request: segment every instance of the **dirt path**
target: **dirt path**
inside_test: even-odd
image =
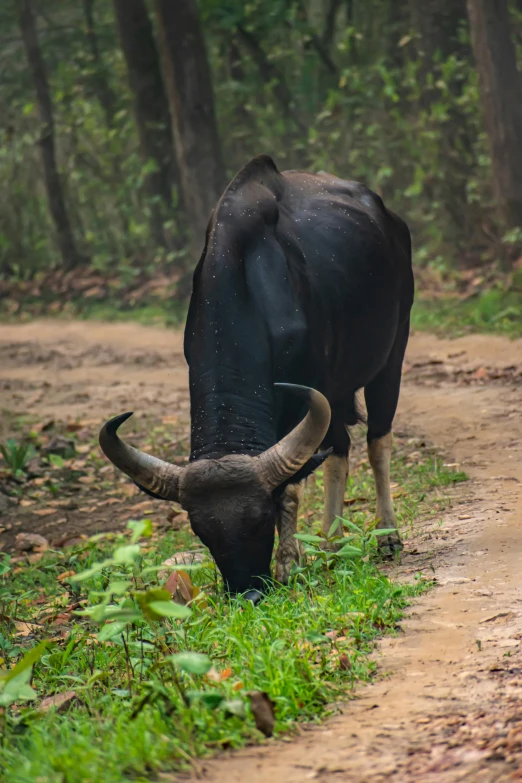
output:
[[[418,334],[410,343],[397,427],[421,435],[443,449],[473,479],[456,492],[455,503],[439,529],[438,520],[428,521],[408,543],[399,573],[432,562],[439,586],[412,608],[399,637],[382,641],[378,653],[383,676],[343,707],[343,713],[321,727],[305,730],[292,743],[273,742],[201,764],[200,775],[216,783],[297,783],[305,780],[402,783],[522,780],[522,578],[521,573],[522,522],[522,343],[487,337],[470,337],[448,342]],[[186,374],[182,361],[179,334],[135,326],[45,323],[0,327],[0,386],[5,430],[13,413],[97,419],[130,407],[142,412],[187,413]]]

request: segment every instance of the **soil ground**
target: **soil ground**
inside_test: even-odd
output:
[[[382,676],[341,707],[342,713],[321,726],[302,728],[298,737],[288,742],[269,741],[264,745],[201,762],[198,775],[217,783],[249,782],[296,783],[304,780],[402,783],[522,780],[522,580],[520,567],[522,542],[522,341],[475,336],[448,341],[421,334],[411,337],[396,429],[431,441],[472,478],[455,490],[452,506],[437,533],[433,520],[422,524],[408,542],[400,565],[390,568],[401,578],[431,564],[438,586],[412,607],[398,636],[381,641],[377,654]],[[134,408],[138,413],[135,428],[147,433],[148,416],[188,420],[187,380],[180,333],[131,325],[46,321],[0,326],[0,440],[10,433],[21,415],[28,421],[75,421],[75,432],[94,427],[112,414]],[[54,502],[44,515],[38,491],[27,507],[4,508],[1,520],[0,544],[9,549],[17,532],[25,531],[64,537],[116,526],[132,510],[149,504],[141,497],[115,495],[115,500],[91,504],[94,488],[78,477],[78,498]],[[182,455],[184,435],[180,433],[176,445]]]

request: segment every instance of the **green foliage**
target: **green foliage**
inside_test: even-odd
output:
[[[31,443],[23,442],[18,443],[15,439],[10,438],[4,444],[0,444],[0,452],[7,467],[14,475],[23,471],[26,465],[34,455],[34,449]]]
[[[521,246],[519,235],[503,236],[492,208],[490,163],[479,103],[477,79],[465,23],[444,53],[436,50],[430,63],[419,54],[418,40],[406,8],[399,14],[393,3],[374,0],[341,5],[328,39],[326,7],[301,0],[241,3],[237,0],[201,0],[199,6],[210,55],[221,138],[228,172],[231,176],[249,157],[263,151],[272,154],[280,166],[330,170],[339,176],[361,180],[376,190],[412,225],[417,263],[449,266],[497,258]],[[103,278],[116,271],[120,280],[129,284],[141,276],[194,265],[185,255],[184,219],[174,194],[174,209],[163,217],[168,246],[160,248],[151,232],[151,211],[160,208],[145,187],[153,164],[140,159],[132,101],[110,2],[95,5],[95,29],[102,62],[94,61],[80,6],[45,0],[37,5],[40,42],[49,71],[55,117],[58,160],[75,233],[82,250]],[[0,13],[5,44],[0,55],[3,79],[0,95],[3,117],[0,129],[0,173],[3,184],[0,200],[0,271],[12,279],[25,279],[60,264],[47,204],[37,142],[41,131],[33,86],[28,75],[13,9],[9,3]],[[109,112],[99,88],[102,74],[115,101]],[[263,68],[253,52],[252,40],[266,59]],[[520,33],[520,13],[513,14],[514,31]],[[94,284],[84,296],[93,297]]]
[[[522,296],[516,288],[507,291],[499,286],[479,292],[469,299],[463,300],[454,297],[430,300],[419,298],[412,312],[412,325],[414,329],[425,330],[437,333],[458,336],[468,333],[479,332],[502,334],[511,337],[520,337],[522,333],[522,323],[520,315],[522,311]]]
[[[0,777],[8,783],[40,779],[80,783],[88,778],[105,783],[148,778],[163,771],[189,766],[193,758],[223,747],[236,747],[259,740],[247,694],[257,690],[267,692],[275,705],[276,733],[286,732],[297,722],[328,715],[332,703],[347,696],[355,683],[371,679],[376,667],[369,655],[379,634],[393,632],[408,601],[430,585],[421,573],[412,585],[399,585],[380,572],[376,561],[372,514],[364,508],[374,502],[368,464],[353,475],[349,486],[350,520],[345,522],[346,542],[335,557],[316,546],[323,537],[303,531],[307,562],[296,568],[290,586],[274,589],[257,608],[242,600],[226,600],[212,562],[182,567],[199,589],[189,607],[174,603],[157,576],[165,556],[186,543],[179,533],[153,538],[149,520],[132,521],[127,536],[111,534],[96,537],[66,552],[47,552],[37,564],[26,563],[21,573],[12,574],[7,556],[0,560],[0,656],[8,673],[0,671],[0,693],[13,705],[3,713]],[[403,489],[396,506],[404,537],[429,492],[429,508],[435,515],[441,501],[437,492],[458,477],[436,459],[402,456],[395,460],[394,471]],[[55,613],[73,598],[76,606],[65,632],[39,645],[39,613]],[[65,711],[41,709],[42,697],[58,697],[74,690],[74,700]],[[320,510],[322,479],[320,472],[307,503]],[[11,616],[33,628],[33,639],[20,638]],[[175,604],[185,617],[156,609]]]

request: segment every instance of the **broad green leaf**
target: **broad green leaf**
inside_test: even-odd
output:
[[[115,564],[115,560],[111,558],[95,564],[90,568],[73,576],[69,577],[67,581],[71,583],[80,582],[85,580],[95,575],[100,572],[107,567]]]
[[[182,652],[168,657],[168,660],[172,661],[174,664],[182,670],[192,674],[203,675],[207,673],[213,665],[209,657],[203,654],[194,652]]]
[[[161,588],[157,588],[142,592],[135,592],[134,596],[141,610],[147,619],[156,621],[162,619],[165,615],[162,613],[157,613],[151,605],[155,602],[163,602],[167,604],[172,603],[172,597],[170,592]]]
[[[141,549],[140,544],[131,544],[129,545],[123,546],[116,549],[113,554],[113,558],[114,562],[119,563],[131,563],[140,555]]]
[[[330,538],[336,533],[340,532],[342,521],[338,516],[332,523],[328,532],[328,536],[326,537]]]
[[[0,694],[0,706],[8,706],[14,702],[19,701],[29,701],[37,698],[37,694],[29,684],[23,680],[26,678],[17,677],[7,683]]]
[[[395,534],[396,536],[398,532],[397,529],[375,529],[371,531],[370,530],[370,535],[377,536],[383,536]]]
[[[149,603],[148,606],[151,610],[161,617],[177,619],[185,619],[190,616],[192,612],[188,607],[177,604],[172,601],[160,600],[162,601],[154,601]]]
[[[18,662],[14,668],[2,676],[4,682],[7,683],[16,678],[23,672],[29,669],[40,659],[49,643],[50,643],[50,640],[44,640],[38,644],[38,645],[27,652],[20,662]]]
[[[323,543],[325,539],[317,535],[307,534],[294,534],[294,538],[305,543],[311,543],[309,544],[318,543]]]
[[[361,535],[365,534],[364,533],[363,529],[352,521],[346,519],[342,519],[343,528],[344,527],[350,529],[357,533]]]
[[[106,593],[118,596],[122,596],[131,584],[132,583],[128,581],[121,580],[119,581],[114,581],[110,583],[108,589],[107,587]]]
[[[115,695],[124,698],[129,696],[131,692],[127,689],[113,689],[111,692]]]
[[[50,464],[54,467],[59,468],[63,468],[65,463],[63,458],[60,456],[56,454],[49,454],[48,457]]]
[[[11,557],[8,555],[3,557],[0,561],[0,576],[2,576],[9,572],[10,568],[10,563]]]
[[[239,699],[233,699],[231,700],[224,700],[221,704],[221,708],[226,712],[241,718],[246,718],[246,713],[245,704],[243,700]]]
[[[164,563],[154,566],[147,566],[140,572],[140,576],[161,571],[169,572],[182,570],[185,571],[198,570],[203,567],[215,567],[213,563],[210,560],[203,563],[181,564],[165,565]]]
[[[218,707],[223,703],[224,699],[223,695],[216,691],[189,691],[185,694],[191,703],[202,703],[211,708],[214,709]]]
[[[137,610],[118,606],[108,606],[105,610],[101,619],[104,620],[113,620],[125,623],[135,622],[139,620],[143,620],[142,614],[136,611]]]
[[[149,518],[141,520],[131,520],[127,523],[127,527],[131,529],[133,532],[131,539],[131,544],[135,544],[141,537],[149,538],[152,536],[153,530],[152,522]]]
[[[349,544],[346,544],[336,553],[338,557],[360,557],[363,553],[361,549],[353,546]]]

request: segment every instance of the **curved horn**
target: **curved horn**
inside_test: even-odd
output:
[[[179,496],[179,482],[183,469],[140,451],[124,443],[117,435],[117,431],[121,424],[132,416],[132,411],[115,417],[106,423],[102,428],[99,435],[99,443],[103,452],[113,464],[132,479],[135,483],[166,500],[177,501]]]
[[[287,435],[275,445],[257,457],[258,462],[264,483],[272,490],[296,473],[310,458],[321,444],[329,427],[331,415],[330,405],[324,395],[312,388],[291,384],[282,383],[274,385],[280,388],[290,390],[307,399],[309,403],[309,410],[305,418]]]

